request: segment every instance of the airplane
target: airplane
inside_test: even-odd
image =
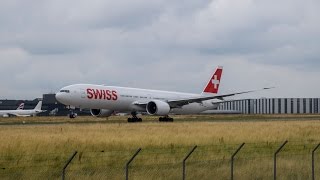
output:
[[[89,84],[74,84],[62,88],[55,96],[58,101],[70,108],[90,109],[91,114],[96,117],[106,117],[111,116],[114,112],[131,113],[132,118],[128,118],[128,122],[140,122],[143,120],[137,117],[137,113],[161,116],[158,121],[172,122],[173,118],[169,118],[169,114],[198,114],[204,111],[217,109],[221,102],[223,102],[223,98],[231,96],[253,92],[262,90],[271,89],[269,88],[264,88],[259,90],[255,90],[219,95],[217,94],[219,89],[223,68],[224,67],[219,66],[209,80],[202,93],[200,94],[196,94],[157,90],[143,89],[127,87],[110,86]]]
[[[33,116],[39,113],[44,112],[45,112],[45,110],[41,110],[42,105],[42,101],[39,101],[35,108],[30,110],[24,110],[22,106],[24,106],[24,103],[19,106],[16,110],[0,110],[0,117],[8,117],[12,116],[23,117]]]

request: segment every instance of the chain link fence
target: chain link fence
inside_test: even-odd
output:
[[[189,158],[185,162],[185,170],[183,173],[183,161],[194,146],[181,147],[171,146],[167,148],[142,148],[136,155],[128,166],[128,170],[126,172],[126,165],[137,151],[137,149],[123,150],[89,151],[80,151],[76,153],[73,159],[70,159],[75,152],[70,152],[51,154],[27,154],[19,156],[0,156],[0,179],[63,179],[63,168],[67,165],[65,171],[65,179],[162,179],[182,179],[185,172],[185,179],[229,179],[233,177],[236,179],[274,179],[274,154],[281,145],[281,142],[265,143],[246,143],[243,147],[236,155],[234,159],[234,171],[231,173],[231,157],[238,148],[240,144],[226,144],[222,143],[218,145],[199,146],[191,153]],[[314,150],[318,144],[313,142],[305,143],[292,141],[286,144],[277,156],[277,172],[276,177],[279,179],[307,179],[320,178],[320,150]],[[314,171],[312,171],[312,152],[314,152]],[[70,160],[70,165],[66,163]]]

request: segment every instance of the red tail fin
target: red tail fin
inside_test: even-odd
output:
[[[210,79],[208,83],[203,92],[204,93],[212,93],[217,94],[219,89],[221,77],[222,75],[223,67],[221,66],[219,66],[216,70],[212,77]]]

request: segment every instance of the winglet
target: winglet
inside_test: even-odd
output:
[[[223,67],[222,66],[218,66],[218,67],[215,72],[210,79],[205,88],[203,91],[203,93],[210,93],[217,94],[219,89],[220,84],[223,70]]]
[[[265,87],[267,88],[263,88],[263,90],[267,90],[275,88],[276,87]]]

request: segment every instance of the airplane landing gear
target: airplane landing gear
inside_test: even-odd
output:
[[[69,118],[72,119],[76,118],[77,117],[77,113],[74,112],[75,108],[76,107],[70,106],[66,106],[67,110],[68,108],[70,112],[68,115]]]
[[[70,116],[68,117],[72,119],[77,117],[77,114],[75,113],[71,113],[68,115]]]
[[[173,122],[173,118],[168,117],[170,116],[166,116],[164,117],[160,117],[159,120],[161,122]]]
[[[73,119],[77,117],[77,113],[76,113],[72,111],[71,110],[69,115],[68,115],[70,119]]]
[[[136,112],[132,112],[132,114],[131,112],[132,118],[128,118],[128,122],[142,122],[142,119],[137,117],[137,113]]]

